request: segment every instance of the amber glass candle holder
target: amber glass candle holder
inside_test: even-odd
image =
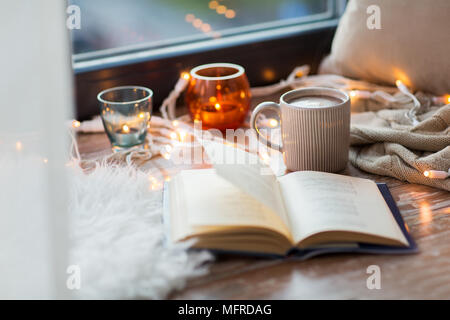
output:
[[[208,129],[215,128],[223,131],[226,129],[235,129],[241,126],[246,117],[250,103],[250,87],[243,67],[235,64],[223,63],[213,63],[199,66],[191,70],[191,75],[189,84],[185,96],[185,101],[189,109],[190,114],[194,122],[200,122],[203,129]]]

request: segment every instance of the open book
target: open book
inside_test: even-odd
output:
[[[385,253],[415,251],[416,247],[407,230],[385,184],[381,189],[371,180],[327,173],[307,171],[294,172],[278,178],[271,174],[261,174],[261,164],[226,164],[215,165],[215,169],[185,170],[180,173],[169,182],[164,191],[165,205],[165,219],[171,241],[176,242],[196,238],[194,247],[233,252],[244,252],[258,254],[285,255],[293,254],[314,255],[319,253],[360,251]],[[379,190],[384,190],[388,203]]]

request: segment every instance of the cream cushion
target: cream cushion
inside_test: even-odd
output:
[[[400,79],[413,89],[438,94],[450,93],[450,0],[350,0],[344,14],[341,19],[333,41],[331,54],[322,62],[319,73],[333,73],[377,83],[394,84],[396,79]],[[368,29],[367,24],[368,18],[372,23],[373,12],[367,14],[367,8],[372,5],[379,6],[381,29]]]

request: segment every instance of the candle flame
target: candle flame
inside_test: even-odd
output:
[[[356,97],[357,93],[355,90],[351,90],[349,94],[350,94],[351,97]]]
[[[75,120],[73,120],[72,123],[72,127],[74,128],[78,128],[82,125],[81,124],[79,121]]]
[[[179,125],[179,121],[178,120],[174,120],[172,123],[173,126],[176,127]]]
[[[215,109],[219,111],[221,109],[221,105],[218,103],[215,104]]]
[[[123,125],[122,129],[123,133],[129,133],[130,132],[130,128],[126,125]]]
[[[423,173],[425,177],[429,177],[430,173],[429,171],[424,171],[424,173]]]
[[[402,85],[404,83],[402,81],[398,79],[399,80],[395,80],[397,81],[395,82],[397,87]]]
[[[145,117],[145,113],[142,112],[139,114],[139,118],[143,119]]]
[[[16,144],[16,149],[17,151],[21,151],[23,149],[23,145],[21,141],[17,141]]]

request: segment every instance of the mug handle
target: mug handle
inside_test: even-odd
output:
[[[282,152],[283,150],[282,146],[274,143],[269,140],[268,140],[260,133],[259,129],[256,125],[256,121],[257,117],[262,111],[267,110],[272,110],[276,112],[279,116],[279,119],[281,119],[280,107],[278,103],[272,102],[263,102],[258,105],[253,111],[251,116],[250,125],[251,123],[251,128],[256,131],[258,140],[259,140],[263,143],[271,148],[279,151]]]

